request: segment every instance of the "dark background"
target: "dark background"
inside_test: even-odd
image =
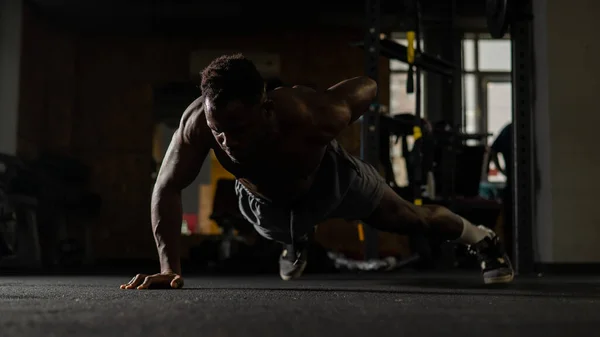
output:
[[[95,260],[118,259],[155,259],[156,251],[149,224],[149,205],[152,186],[152,158],[155,115],[155,88],[167,85],[198,80],[188,70],[192,51],[230,49],[276,53],[280,58],[280,77],[287,83],[309,83],[322,89],[348,77],[365,74],[363,51],[349,46],[349,42],[362,40],[364,36],[364,3],[360,1],[247,2],[153,1],[86,1],[24,0],[17,83],[11,90],[18,90],[18,117],[15,152],[25,160],[37,159],[42,153],[50,152],[72,156],[91,168],[90,190],[102,197],[102,209],[98,217],[72,220],[74,227],[89,225],[92,255]],[[539,15],[536,44],[546,43],[536,50],[536,99],[538,103],[536,134],[538,169],[538,193],[538,224],[561,223],[558,227],[537,233],[545,260],[560,262],[594,262],[597,256],[592,239],[597,236],[592,199],[593,193],[591,168],[597,157],[593,147],[595,116],[595,69],[598,52],[593,41],[594,21],[588,13],[594,12],[594,3],[582,0],[574,5],[547,4],[543,15]],[[453,47],[457,35],[468,32],[485,32],[485,1],[459,0],[453,10],[450,1],[422,0],[423,28],[427,51],[458,63]],[[427,77],[427,115],[431,120],[450,119],[458,123],[456,113],[461,97],[437,77]],[[383,1],[382,32],[400,32],[405,30],[403,1]],[[379,82],[381,102],[389,102],[389,61],[381,57]],[[359,153],[359,128],[355,124],[339,138],[352,153]],[[580,231],[574,231],[565,221],[576,213]],[[561,160],[572,149],[580,149],[574,160]],[[2,21],[7,22],[11,16],[9,11],[2,13]],[[578,172],[564,177],[556,172]],[[173,119],[177,118],[181,111],[173,111]],[[568,85],[575,80],[584,85]],[[565,117],[567,109],[574,117]],[[586,248],[576,248],[583,241]]]

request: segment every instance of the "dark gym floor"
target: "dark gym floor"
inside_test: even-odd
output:
[[[0,336],[14,337],[45,336],[129,336],[203,336],[207,337],[254,336],[351,337],[407,336],[416,337],[443,336],[479,337],[538,336],[551,337],[600,336],[600,277],[575,278],[557,277],[521,278],[508,287],[484,287],[476,274],[431,275],[433,274],[404,273],[398,274],[330,275],[326,276],[308,275],[301,280],[288,283],[279,280],[277,276],[207,277],[192,277],[187,279],[186,289],[177,291],[167,290],[127,291],[118,289],[119,284],[126,282],[131,275],[121,277],[111,276],[60,277],[52,276],[0,277]]]

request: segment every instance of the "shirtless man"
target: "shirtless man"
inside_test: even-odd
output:
[[[306,265],[306,243],[316,224],[328,218],[342,218],[362,221],[379,230],[409,235],[418,234],[433,235],[465,244],[480,258],[484,283],[504,283],[513,281],[514,272],[498,238],[491,230],[476,226],[445,208],[437,206],[418,207],[397,196],[372,166],[346,152],[335,140],[341,131],[357,120],[369,107],[376,94],[378,84],[366,77],[357,77],[343,81],[321,93],[305,87],[279,88],[267,93],[263,79],[251,61],[239,54],[223,56],[213,61],[202,73],[201,96],[188,107],[166,153],[152,196],[152,225],[158,250],[161,272],[154,275],[138,274],[121,289],[146,289],[151,286],[179,288],[183,286],[179,251],[180,225],[182,220],[181,191],[195,179],[211,148],[222,166],[236,177],[236,189],[240,211],[262,236],[282,243],[284,248],[279,261],[281,279],[288,280],[300,277]]]

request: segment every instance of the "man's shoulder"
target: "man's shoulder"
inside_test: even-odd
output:
[[[306,120],[309,115],[310,105],[306,98],[298,89],[290,88],[279,88],[269,93],[269,98],[274,102],[275,108],[279,117],[284,119],[285,122],[298,123],[304,120]]]
[[[184,124],[190,121],[193,121],[197,119],[201,116],[203,115],[204,111],[203,97],[199,97],[190,104],[183,113],[181,119],[181,123]]]
[[[270,95],[275,104],[277,113],[282,124],[296,135],[301,135],[303,139],[308,139],[313,144],[326,145],[349,123],[345,122],[339,123],[340,118],[345,112],[340,105],[325,93],[312,90],[293,88],[284,88],[273,91]]]
[[[201,96],[195,100],[187,107],[182,116],[180,122],[179,129],[183,139],[185,141],[192,144],[196,142],[197,140],[205,138],[209,134],[209,130],[206,121],[204,109],[203,98]]]

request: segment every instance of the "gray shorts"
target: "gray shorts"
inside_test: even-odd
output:
[[[278,204],[259,197],[253,194],[236,180],[235,188],[241,213],[255,228],[259,234],[268,239],[286,243],[302,241],[312,232],[317,224],[329,218],[341,218],[349,220],[362,220],[368,217],[379,204],[384,192],[385,181],[375,168],[362,160],[347,153],[337,142],[333,141],[329,145],[318,172],[313,186],[307,195],[292,207]]]

